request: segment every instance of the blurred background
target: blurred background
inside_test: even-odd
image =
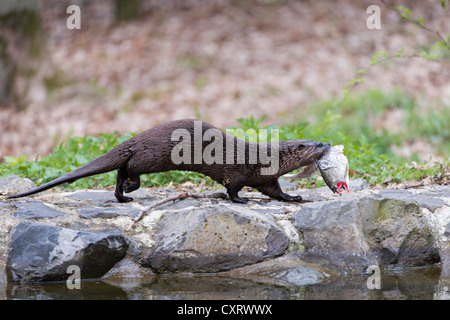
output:
[[[284,0],[60,0],[0,0],[0,157],[26,155],[29,159],[50,153],[54,147],[71,136],[95,135],[101,132],[140,132],[170,120],[192,117],[202,119],[222,128],[238,125],[235,119],[266,116],[264,124],[321,123],[337,115],[336,126],[329,129],[374,135],[383,140],[389,150],[382,150],[402,157],[421,160],[442,159],[450,156],[450,49],[443,48],[433,60],[417,57],[423,52],[431,52],[439,39],[435,33],[416,26],[400,17],[399,13],[377,0],[360,1],[342,0],[330,1]],[[446,36],[450,33],[450,9],[445,1],[408,1],[386,0],[389,5],[402,5],[423,20],[425,26]],[[367,7],[374,4],[380,7],[381,29],[367,29]],[[65,12],[70,5],[79,5],[81,12],[81,29],[67,29],[67,20],[72,14]],[[373,59],[377,54],[380,59],[391,57],[379,63]]]

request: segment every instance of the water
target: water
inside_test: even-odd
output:
[[[133,300],[184,299],[215,299],[219,300],[232,299],[277,300],[344,299],[372,300],[385,299],[450,299],[450,276],[442,276],[440,267],[429,267],[427,268],[397,272],[381,275],[381,289],[367,289],[367,277],[362,276],[342,277],[337,277],[326,279],[320,283],[300,286],[269,279],[265,277],[237,278],[214,275],[202,275],[154,276],[142,279],[116,279],[83,281],[80,289],[68,289],[65,283],[59,283],[40,285],[8,285],[0,289],[0,299],[86,299],[90,300],[105,299]]]

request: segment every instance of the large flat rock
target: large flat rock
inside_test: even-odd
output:
[[[258,262],[264,259],[278,256],[284,253],[288,246],[288,238],[271,217],[248,209],[242,206],[222,204],[214,207],[197,208],[169,213],[164,216],[158,224],[154,238],[156,242],[155,250],[143,263],[160,273],[167,272],[214,272],[227,270]]]

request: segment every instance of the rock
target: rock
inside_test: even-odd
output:
[[[138,264],[130,258],[125,258],[120,261],[110,270],[104,275],[103,279],[116,279],[128,283],[131,281],[140,279],[148,277],[154,275],[149,268],[145,268]]]
[[[99,202],[117,202],[117,201],[113,193],[114,192],[102,191],[74,191],[76,192],[71,192],[66,194],[67,197],[71,199],[80,201]]]
[[[252,211],[264,214],[277,215],[282,215],[286,214],[287,210],[286,211],[285,205],[275,205],[272,203],[268,203],[263,205],[259,204],[251,204],[250,208]]]
[[[84,219],[103,218],[115,218],[120,216],[124,216],[135,217],[140,211],[139,209],[131,207],[116,207],[102,208],[86,206],[78,209],[79,216]]]
[[[6,270],[9,281],[19,282],[61,281],[66,279],[72,274],[66,272],[69,266],[74,265],[80,267],[82,279],[97,278],[102,276],[124,257],[128,248],[128,243],[118,230],[100,231],[80,231],[31,222],[18,223],[12,233]]]
[[[75,200],[80,201],[95,203],[117,203],[117,200],[114,195],[114,191],[90,190],[79,190],[75,191],[65,192],[64,194],[67,198]],[[142,200],[145,202],[150,201],[155,197],[151,197],[149,193],[143,189],[139,189],[125,195],[132,197],[135,201]]]
[[[25,203],[19,203],[14,205],[17,209],[14,214],[15,217],[19,219],[33,219],[54,218],[66,215],[65,213],[51,208],[44,204],[39,202],[29,202]]]
[[[362,266],[366,266],[372,264],[376,264],[376,260],[369,250],[369,245],[363,236],[361,228],[361,214],[358,207],[354,201],[346,200],[348,201],[331,201],[323,203],[312,203],[304,206],[296,213],[294,224],[303,236],[303,244],[305,248],[304,256],[306,260],[322,264],[334,271],[343,272],[358,273]]]
[[[0,194],[7,195],[9,196],[12,195],[28,191],[34,188],[36,188],[36,186],[30,179],[26,178],[22,178],[15,175],[0,179]]]
[[[349,183],[349,187],[351,191],[351,192],[360,191],[370,188],[368,183],[365,179],[361,178],[359,178],[357,179],[351,180]]]
[[[410,267],[431,265],[436,263],[441,262],[440,253],[431,229],[428,226],[422,229],[414,228],[407,233],[402,242],[398,250],[396,265]]]
[[[166,210],[183,209],[189,207],[200,207],[202,202],[202,201],[198,199],[194,199],[186,198],[188,199],[184,199],[177,201],[172,201],[164,204],[157,208],[160,210]]]
[[[332,191],[327,187],[322,187],[324,188],[319,188],[315,190],[311,190],[307,189],[292,191],[294,192],[289,192],[290,195],[295,196],[301,196],[303,200],[315,202],[323,201],[327,200],[326,196],[330,196],[333,195]]]
[[[222,273],[222,275],[250,279],[256,281],[254,282],[272,284],[278,286],[294,287],[309,285],[319,283],[333,275],[319,266],[311,264],[306,264],[295,254],[291,252],[275,258],[262,261],[258,263],[246,266]]]
[[[406,267],[422,266],[435,263],[440,262],[440,256],[437,243],[437,236],[433,233],[431,224],[422,213],[421,206],[416,202],[410,202],[410,199],[402,200],[398,200],[398,197],[389,197],[376,202],[374,219],[369,222],[365,231],[371,244],[372,249],[380,251],[380,264],[385,266],[390,265]]]
[[[420,195],[413,194],[412,192],[405,190],[379,190],[377,197],[380,198],[386,198],[400,200],[406,202],[411,203],[415,202],[433,212],[437,209],[445,205],[444,201],[438,198],[432,197],[427,197]]]
[[[284,270],[273,274],[271,276],[276,279],[297,286],[302,286],[314,284],[322,282],[326,278],[324,274],[314,269],[308,267],[302,266],[298,266],[298,267],[291,269]]]
[[[278,180],[278,181],[282,190],[284,191],[288,191],[295,190],[299,189],[299,185],[297,183],[287,180],[283,178],[282,178]]]
[[[332,193],[329,187],[288,191],[291,195],[300,195],[310,203],[288,203],[266,199],[258,193],[248,192],[248,197],[255,197],[247,204],[233,204],[227,199],[185,199],[164,204],[149,212],[128,231],[127,228],[136,214],[154,201],[175,194],[173,189],[133,192],[134,203],[118,204],[112,192],[93,190],[62,192],[55,193],[50,203],[44,198],[6,200],[2,195],[0,206],[0,287],[6,283],[6,272],[10,281],[43,281],[67,278],[66,269],[69,264],[85,263],[92,265],[88,251],[104,252],[96,257],[95,267],[84,267],[82,277],[99,277],[118,261],[117,267],[108,274],[110,278],[118,279],[145,278],[154,272],[163,273],[234,271],[262,264],[266,266],[265,284],[268,278],[283,286],[291,280],[295,283],[302,283],[301,277],[308,269],[295,269],[300,266],[310,267],[322,273],[360,274],[369,265],[376,264],[384,270],[430,265],[440,261],[443,272],[450,275],[450,186],[435,185],[405,190],[375,190],[366,188],[365,181],[350,181],[352,192],[341,196]],[[287,252],[299,259],[281,267],[280,261],[287,256]],[[11,190],[17,178],[11,178],[4,188]],[[81,230],[118,229],[123,235],[117,231],[83,231]],[[89,273],[91,269],[103,272]],[[68,230],[54,225],[64,225]],[[126,252],[127,258],[120,260]]]
[[[444,234],[445,236],[450,238],[450,223],[448,224],[447,224]]]
[[[162,218],[157,227],[154,238],[156,242],[155,250],[148,258],[143,260],[143,265],[151,267],[156,273],[171,272],[214,272],[227,270],[258,262],[264,259],[278,256],[284,253],[288,245],[288,238],[271,217],[256,213],[242,206],[220,204],[215,207],[201,208],[168,213]]]
[[[440,253],[441,253],[442,268],[441,272],[443,276],[445,276],[450,277],[450,248],[444,248],[446,249],[442,249]]]
[[[295,216],[295,225],[303,236],[305,249],[304,257],[312,261],[321,263],[335,271],[357,273],[369,265],[374,264],[387,268],[423,266],[440,262],[440,254],[437,243],[437,237],[431,224],[423,214],[420,205],[416,202],[398,200],[401,196],[383,198],[368,197],[345,201],[330,201],[323,204],[311,204],[300,209]]]

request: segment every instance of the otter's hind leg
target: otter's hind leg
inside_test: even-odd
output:
[[[122,203],[125,202],[129,202],[133,200],[133,198],[129,197],[123,195],[124,189],[124,183],[128,178],[128,173],[126,169],[126,167],[123,167],[118,170],[116,181],[116,187],[115,192],[114,194],[117,200]]]
[[[241,185],[237,184],[235,185],[227,186],[227,192],[232,202],[237,203],[242,203],[244,204],[248,202],[250,200],[247,198],[242,198],[238,196],[238,192],[242,189],[244,185]]]
[[[274,198],[278,200],[283,201],[293,202],[302,201],[302,197],[300,196],[290,196],[289,194],[283,193],[277,179],[271,183],[256,188],[257,190],[266,195],[272,198]]]

